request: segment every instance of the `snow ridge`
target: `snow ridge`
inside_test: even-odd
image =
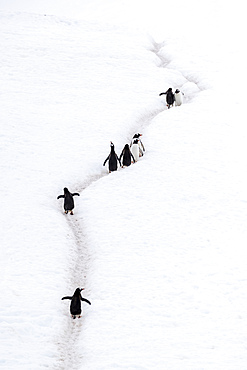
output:
[[[201,76],[199,76],[195,73],[193,73],[189,70],[182,69],[176,62],[175,57],[170,55],[168,50],[168,46],[165,41],[161,43],[158,43],[153,40],[153,47],[151,50],[160,61],[159,66],[161,68],[166,68],[175,72],[173,73],[180,74],[183,78],[183,79],[187,80],[187,84],[183,81],[175,87],[182,91],[186,92],[184,98],[184,103],[189,102],[194,98],[196,94],[208,88],[208,87],[202,80]]]

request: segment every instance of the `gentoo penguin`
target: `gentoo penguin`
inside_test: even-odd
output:
[[[177,88],[174,94],[175,98],[175,106],[179,106],[182,105],[183,101],[183,96],[184,94],[178,89]]]
[[[61,198],[64,198],[64,208],[66,215],[69,211],[71,215],[73,215],[74,203],[73,196],[78,195],[76,196],[80,196],[80,194],[78,193],[70,193],[68,189],[66,188],[64,188],[64,195],[60,195],[56,198],[58,199]]]
[[[71,300],[70,308],[70,312],[73,319],[77,318],[76,317],[80,318],[82,313],[81,301],[87,302],[90,306],[91,304],[91,302],[81,296],[81,291],[85,289],[83,289],[77,288],[74,293],[73,296],[66,296],[61,299],[63,300],[67,299]]]
[[[121,163],[121,159],[123,156],[122,167],[124,166],[128,166],[131,165],[131,159],[132,157],[134,163],[135,161],[135,159],[133,155],[130,150],[130,148],[128,144],[126,144],[122,151],[122,152],[119,159]]]
[[[121,167],[121,163],[116,153],[115,152],[114,145],[111,141],[110,144],[111,150],[109,155],[106,159],[103,164],[104,167],[106,163],[108,160],[109,172],[110,174],[112,171],[116,171],[118,168],[118,161]]]
[[[135,161],[138,161],[139,157],[139,148],[138,139],[134,139],[133,143],[131,147],[131,151],[134,157]]]
[[[173,106],[175,99],[175,97],[172,91],[172,88],[169,88],[166,92],[158,94],[160,95],[158,96],[165,95],[166,95],[166,100],[168,109],[172,106]]]
[[[143,156],[145,151],[145,149],[140,137],[141,136],[143,135],[139,133],[138,133],[134,135],[131,142],[130,147],[131,147],[135,139],[138,139],[139,151],[139,156]]]

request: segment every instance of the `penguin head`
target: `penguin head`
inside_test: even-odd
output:
[[[134,144],[138,144],[138,139],[135,139],[133,143]]]
[[[67,190],[69,189],[65,187],[64,189],[64,193],[66,194],[70,191]]]
[[[125,144],[125,145],[124,149],[127,150],[129,149],[129,144]]]
[[[81,290],[82,290],[84,289],[77,288],[74,293],[74,296],[79,296],[81,294]]]
[[[132,137],[134,138],[138,138],[143,135],[139,133],[136,134]]]
[[[166,91],[171,92],[172,92],[172,88],[170,88]]]
[[[175,93],[179,93],[181,91],[178,89],[176,89]]]
[[[114,145],[111,141],[110,144],[111,151],[114,151]]]

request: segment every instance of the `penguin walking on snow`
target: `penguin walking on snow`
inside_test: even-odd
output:
[[[134,135],[131,142],[130,147],[132,146],[135,139],[138,139],[139,151],[139,156],[143,156],[145,151],[145,149],[140,137],[141,136],[143,135],[139,133],[138,133]]]
[[[122,168],[123,166],[127,166],[131,165],[131,159],[132,157],[134,163],[135,161],[135,159],[132,153],[131,154],[130,148],[128,144],[126,144],[122,151],[122,152],[119,159],[121,163],[121,158],[123,158],[122,164]]]
[[[73,215],[74,203],[73,196],[80,196],[80,194],[78,193],[70,193],[68,189],[66,188],[64,188],[64,195],[59,195],[57,198],[57,199],[64,198],[64,208],[66,215],[69,211],[71,215]]]
[[[175,106],[179,106],[182,105],[183,101],[183,96],[184,94],[178,89],[177,88],[174,94],[175,98]]]
[[[136,162],[137,161],[139,160],[139,145],[138,141],[139,141],[138,139],[134,139],[133,143],[131,147],[131,151],[133,156]]]
[[[80,318],[82,314],[81,300],[91,305],[91,302],[81,296],[81,291],[85,289],[83,289],[77,288],[74,293],[73,296],[66,296],[61,299],[62,300],[68,299],[71,300],[70,308],[70,312],[73,319],[77,318],[76,317]]]
[[[118,168],[118,161],[121,167],[121,163],[116,153],[115,152],[114,145],[111,141],[110,144],[111,150],[109,155],[106,159],[103,164],[104,167],[106,163],[108,160],[109,172],[110,174],[112,171],[116,171]]]
[[[174,93],[172,92],[172,88],[169,88],[166,92],[160,93],[159,96],[164,95],[166,95],[166,100],[168,109],[173,106],[175,99]]]

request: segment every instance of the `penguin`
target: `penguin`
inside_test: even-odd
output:
[[[133,155],[130,150],[130,148],[128,144],[126,144],[123,149],[119,159],[121,163],[121,159],[123,156],[122,167],[124,166],[128,166],[131,165],[131,159],[132,157],[134,163],[135,161],[135,159]]]
[[[73,296],[66,296],[61,299],[62,300],[68,299],[71,300],[70,308],[70,312],[73,319],[77,318],[76,317],[80,318],[82,314],[81,300],[82,301],[87,302],[90,306],[91,304],[91,302],[81,296],[81,291],[85,289],[84,288],[80,289],[81,288],[77,288],[74,293]]]
[[[182,105],[183,101],[183,96],[184,94],[178,89],[177,88],[174,94],[175,98],[175,106],[179,106]]]
[[[133,143],[131,147],[131,151],[133,156],[134,156],[135,161],[138,161],[139,157],[139,148],[138,139],[134,139]]]
[[[109,172],[110,174],[112,171],[116,171],[118,168],[118,161],[121,167],[121,163],[116,153],[115,152],[114,145],[111,141],[110,144],[111,150],[109,155],[106,159],[103,164],[104,167],[106,163],[108,160]]]
[[[74,203],[73,196],[78,195],[76,196],[80,196],[80,194],[78,193],[73,193],[73,194],[69,192],[69,191],[65,186],[64,191],[64,195],[59,195],[57,198],[57,199],[64,198],[64,213],[67,214],[68,214],[69,211],[71,215],[73,215]]]
[[[174,93],[172,92],[172,88],[169,88],[166,92],[160,93],[159,96],[164,95],[166,95],[166,100],[168,109],[170,109],[171,106],[173,106],[175,99]]]
[[[139,156],[143,156],[145,151],[145,149],[140,137],[141,136],[143,135],[139,133],[138,133],[134,135],[131,142],[130,147],[131,147],[135,139],[138,139],[139,151]]]

